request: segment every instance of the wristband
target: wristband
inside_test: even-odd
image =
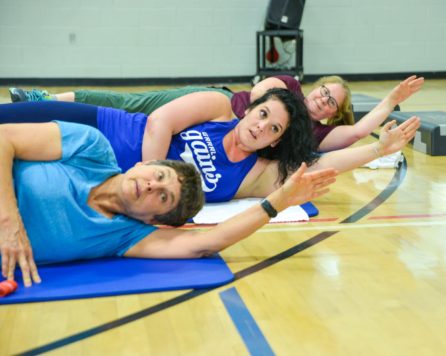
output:
[[[380,151],[379,153],[379,148],[375,146],[373,146],[373,149],[378,159],[379,158],[381,157]]]
[[[262,200],[260,204],[269,217],[272,218],[276,217],[278,213],[277,212],[276,210],[266,198]]]

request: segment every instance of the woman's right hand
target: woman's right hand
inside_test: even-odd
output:
[[[397,122],[394,120],[387,123],[384,126],[381,130],[378,145],[378,151],[380,156],[388,155],[400,150],[415,136],[416,132],[420,125],[420,120],[417,116],[412,116],[411,118],[405,121],[398,126],[394,128],[391,127]]]
[[[291,175],[283,185],[274,192],[270,194],[267,198],[277,211],[281,211],[291,206],[299,205],[312,200],[330,191],[327,187],[336,181],[335,177],[338,173],[335,169],[329,168],[307,172],[307,167],[306,163],[302,163],[298,170]]]
[[[0,229],[0,247],[2,266],[2,273],[3,277],[14,281],[14,273],[17,263],[22,271],[23,282],[26,287],[32,286],[32,282],[37,283],[41,282],[33,256],[32,248],[22,221],[19,215],[16,219],[7,219],[2,225]]]

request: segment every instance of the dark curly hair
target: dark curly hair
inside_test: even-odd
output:
[[[155,215],[154,217],[158,223],[173,226],[180,226],[185,224],[188,220],[196,215],[200,211],[204,204],[204,194],[201,185],[201,177],[199,173],[193,165],[182,161],[162,160],[154,160],[146,164],[151,165],[161,165],[169,167],[175,170],[181,185],[180,195],[178,205],[170,211],[161,215]]]
[[[313,137],[312,126],[311,120],[304,102],[289,90],[278,88],[274,88],[267,91],[264,95],[253,102],[247,109],[250,110],[259,105],[271,99],[280,101],[284,106],[289,116],[289,124],[278,144],[274,147],[269,146],[257,151],[258,156],[264,158],[272,160],[278,160],[279,164],[279,180],[282,185],[290,173],[298,169],[302,162],[306,162],[308,166],[312,165],[318,158],[316,151],[316,144]]]

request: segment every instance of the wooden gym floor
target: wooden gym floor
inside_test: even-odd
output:
[[[409,147],[403,150],[408,164],[399,169],[371,170],[363,168],[341,175],[329,194],[314,201],[321,213],[307,224],[270,224],[240,243],[225,250],[221,254],[237,278],[233,283],[204,292],[184,291],[5,306],[0,306],[0,356],[30,351],[35,354],[50,350],[56,355],[243,355],[249,354],[312,355],[446,355],[446,237],[446,157],[432,157],[413,150]],[[446,110],[446,80],[428,80],[421,92],[400,106],[402,111],[427,110]],[[352,91],[382,98],[397,84],[393,81],[351,83]],[[0,88],[0,102],[8,102],[7,88]],[[120,88],[111,89],[125,91],[139,91],[151,88]],[[240,308],[233,321],[229,312],[235,311],[237,304]],[[53,93],[73,88],[50,88]],[[249,87],[238,85],[233,89],[240,90]],[[228,310],[223,302],[230,300]],[[307,94],[310,86],[304,85]]]

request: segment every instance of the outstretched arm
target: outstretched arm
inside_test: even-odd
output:
[[[394,110],[395,106],[406,100],[415,93],[420,90],[423,85],[424,81],[423,77],[418,78],[414,75],[399,83],[372,111],[371,111],[358,122],[353,125],[343,125],[335,127],[323,140],[318,147],[319,151],[325,152],[344,148],[349,146],[360,139],[367,136],[380,125],[381,125],[391,112]]]
[[[323,154],[320,158],[314,165],[310,167],[310,171],[331,167],[337,170],[341,173],[361,166],[381,156],[387,155],[396,152],[400,150],[414,137],[416,132],[420,125],[420,119],[414,116],[393,129],[392,126],[397,122],[393,121],[389,122],[381,129],[379,141],[370,144],[333,151]]]
[[[280,88],[287,89],[286,83],[285,83],[281,80],[278,78],[274,77],[270,77],[263,80],[258,83],[251,89],[250,94],[250,103],[252,103],[257,99],[264,95],[269,89],[276,88]]]
[[[232,110],[229,98],[224,94],[217,92],[195,92],[176,99],[164,105],[153,112],[148,118],[143,138],[142,153],[143,160],[161,159],[165,159],[171,142],[171,137],[189,127],[207,121],[226,121],[232,119]]]
[[[18,208],[13,186],[12,172],[14,159],[33,160],[52,160],[59,159],[62,153],[60,132],[56,123],[47,123],[45,124],[6,124],[0,125],[0,197],[0,245],[2,260],[2,274],[4,278],[14,279],[14,271],[17,263],[21,268],[25,286],[30,286],[33,281],[39,283],[40,279],[34,260],[31,247]]]
[[[269,221],[269,217],[259,204],[208,230],[198,231],[171,229],[160,229],[153,233],[131,248],[125,255],[129,257],[168,258],[194,258],[209,255],[222,250],[227,247],[234,244],[250,235]],[[305,173],[306,167],[304,163],[287,181],[284,185],[269,195],[267,199],[275,210],[279,212],[290,206],[301,204],[328,192],[327,186],[335,181],[336,170],[331,169],[309,173]]]
[[[415,135],[420,123],[418,117],[413,117],[392,130],[391,128],[395,121],[388,123],[382,128],[379,142],[334,151],[323,154],[316,163],[309,167],[309,171],[332,168],[341,173],[348,171],[361,166],[379,157],[393,153],[402,149]],[[278,162],[264,159],[259,159],[248,176],[249,180],[244,184],[245,188],[238,191],[236,198],[257,197],[265,197],[280,186],[278,178]]]

